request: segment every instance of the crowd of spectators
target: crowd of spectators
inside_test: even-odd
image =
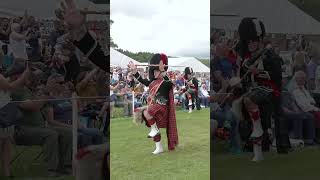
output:
[[[140,107],[146,105],[147,101],[147,97],[149,92],[149,89],[135,80],[131,72],[127,72],[127,70],[120,67],[112,67],[112,73],[110,76],[110,83],[111,113],[111,117],[114,117],[114,107],[123,107],[123,116],[131,116],[133,112],[133,102],[135,107],[134,108]],[[185,84],[184,74],[179,71],[169,71],[168,73],[171,79],[175,83],[174,90],[174,96],[175,106],[182,107],[183,111],[188,109],[188,101],[183,91]],[[196,74],[196,77],[199,82],[198,85],[199,91],[198,95],[200,106],[204,108],[209,108],[209,96],[210,80],[208,74]],[[140,74],[142,74],[144,78],[148,79],[148,73],[145,69],[140,69]],[[134,90],[134,102],[132,96]],[[133,86],[132,80],[136,81]]]
[[[91,63],[73,43],[67,28],[62,20],[54,20],[54,28],[48,36],[41,33],[43,24],[37,19],[26,12],[22,17],[0,18],[0,106],[0,114],[8,115],[8,112],[16,112],[10,101],[20,101],[14,104],[22,114],[18,122],[9,125],[0,120],[0,147],[3,175],[10,176],[10,165],[13,141],[16,145],[33,146],[42,146],[48,170],[48,176],[71,175],[72,145],[72,104],[70,98],[74,92],[80,97],[101,97],[96,99],[89,99],[77,100],[79,113],[78,126],[78,149],[92,145],[105,143],[109,137],[108,126],[108,104],[106,100],[109,93],[108,84],[108,73],[104,72]],[[11,136],[3,132],[12,131]],[[107,51],[108,47],[104,45],[103,50]],[[95,37],[94,31],[89,32]]]
[[[283,69],[282,78],[282,96],[281,107],[283,111],[283,118],[287,121],[290,140],[293,148],[298,144],[309,145],[313,145],[320,142],[320,118],[319,114],[320,100],[319,92],[320,82],[320,45],[315,42],[308,41],[302,36],[297,35],[290,40],[286,49],[280,49],[274,41],[266,41],[266,43],[272,46],[276,53],[281,56],[280,52],[283,51],[289,52],[290,60],[283,58],[282,69]],[[236,154],[242,152],[244,145],[244,141],[241,137],[242,130],[239,118],[239,114],[231,108],[236,101],[233,97],[226,94],[229,87],[234,83],[235,77],[239,77],[241,60],[236,53],[239,40],[236,31],[231,37],[227,37],[225,31],[217,30],[212,30],[211,37],[211,92],[213,101],[211,104],[211,123],[214,127],[211,132],[212,138],[218,137],[229,141],[230,145],[230,151]]]

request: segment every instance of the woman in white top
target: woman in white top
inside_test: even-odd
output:
[[[11,31],[12,31],[9,37],[10,45],[10,54],[12,53],[14,57],[15,58],[27,60],[28,58],[27,53],[26,40],[29,38],[27,37],[30,31],[30,29],[23,33],[21,32],[21,28],[20,24],[16,23],[13,23],[11,26]]]
[[[202,98],[202,102],[205,107],[208,107],[209,105],[209,92],[208,92],[206,84],[203,83],[200,88],[200,93],[202,97],[201,100]]]
[[[299,71],[297,72],[296,72],[294,77],[296,81],[297,87],[297,88],[293,90],[292,94],[296,102],[299,107],[303,112],[307,112],[312,113],[315,119],[315,123],[316,139],[318,142],[320,139],[320,109],[317,105],[315,100],[311,95],[306,89],[305,87],[306,81],[306,75],[303,71]]]
[[[26,69],[20,77],[16,81],[10,82],[2,75],[0,73],[0,117],[0,147],[2,167],[3,171],[3,175],[8,177],[11,175],[10,172],[10,165],[13,140],[14,130],[14,125],[10,125],[10,120],[15,121],[18,113],[18,109],[16,108],[14,104],[10,104],[10,92],[20,87],[22,87],[25,82],[26,79],[30,72],[28,66]]]

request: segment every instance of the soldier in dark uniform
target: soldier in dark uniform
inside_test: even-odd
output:
[[[158,154],[163,152],[163,148],[161,142],[161,137],[160,132],[158,128],[166,128],[167,132],[168,144],[168,149],[173,151],[178,143],[178,136],[176,124],[175,109],[173,95],[173,84],[167,75],[166,71],[168,67],[164,65],[168,65],[168,60],[166,55],[162,54],[155,54],[149,62],[149,79],[145,79],[140,76],[139,72],[137,72],[136,66],[132,63],[129,64],[129,67],[132,71],[135,78],[141,83],[149,87],[149,94],[147,100],[148,107],[141,110],[143,118],[146,122],[146,124],[151,130],[147,137],[154,139],[156,146],[156,148],[153,154]]]
[[[193,108],[195,107],[199,110],[201,109],[198,94],[198,81],[194,76],[193,69],[190,67],[186,67],[184,71],[184,87],[183,92],[185,93],[187,101],[186,102],[187,107],[189,107],[189,113],[191,113]]]
[[[277,149],[277,153],[288,153],[288,149],[290,145],[288,134],[288,128],[286,123],[282,117],[282,110],[280,107],[281,85],[282,78],[281,59],[273,50],[272,47],[263,47],[262,43],[265,35],[265,28],[262,22],[254,18],[244,18],[239,25],[240,44],[237,48],[239,54],[242,59],[241,66],[241,71],[242,87],[246,90],[242,100],[244,119],[250,119],[252,123],[252,131],[250,135],[250,139],[253,144],[254,157],[252,161],[259,161],[263,159],[262,152],[262,148],[269,150],[270,141],[268,137],[272,134],[271,127],[271,118],[273,118],[275,123],[275,133]]]

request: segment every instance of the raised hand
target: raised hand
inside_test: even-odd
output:
[[[85,20],[85,16],[82,14],[80,12],[77,8],[76,10],[76,4],[75,6],[74,0],[65,0],[66,6],[61,1],[61,6],[64,17],[64,19],[67,25],[72,28],[80,28],[83,24],[84,26]]]
[[[72,35],[73,39],[78,40],[82,39],[82,38],[85,34],[87,31],[85,27],[86,16],[79,11],[76,7],[74,0],[65,0],[65,3],[61,2],[60,7],[61,5],[61,9],[55,11],[57,18],[61,19],[59,20],[64,20],[65,23],[68,27],[69,28]]]
[[[128,69],[129,68],[133,71],[137,70],[136,69],[136,66],[131,60],[128,65]]]

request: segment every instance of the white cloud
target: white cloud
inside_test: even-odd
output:
[[[137,0],[133,1],[115,0],[111,2],[111,18],[114,22],[111,28],[111,36],[120,48],[129,50],[135,52],[143,51],[156,52],[162,52],[172,56],[186,56],[209,57],[210,25],[210,0],[200,0],[196,1],[192,0]]]

